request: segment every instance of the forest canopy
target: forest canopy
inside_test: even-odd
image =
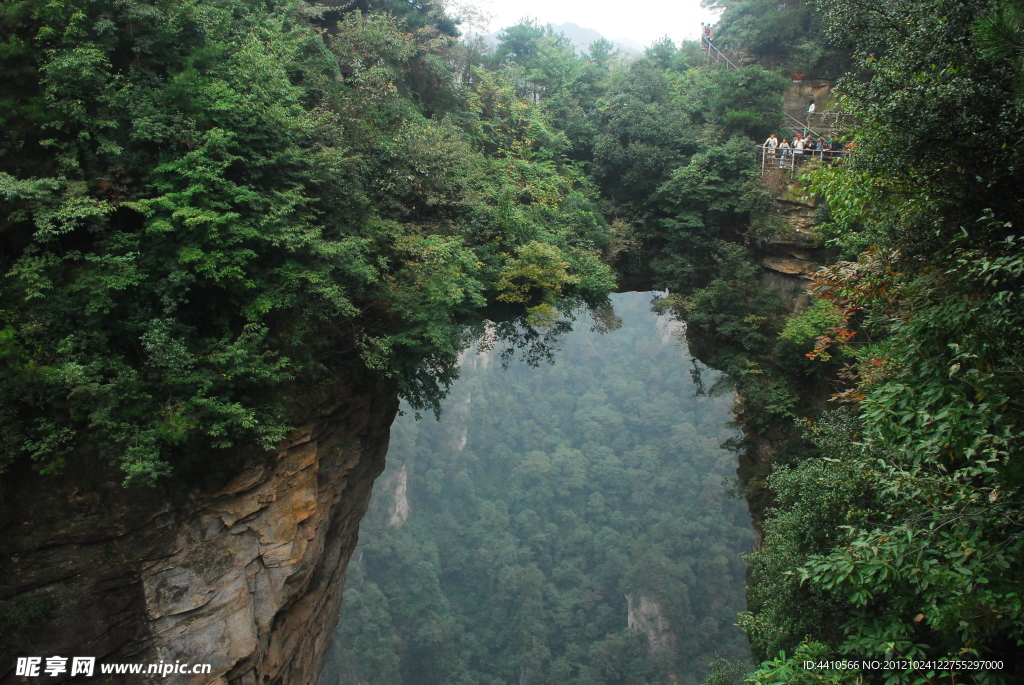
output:
[[[467,354],[441,421],[415,420],[410,412],[395,421],[386,474],[378,481],[346,583],[343,615],[321,684],[426,685],[435,683],[568,685],[701,683],[713,656],[750,663],[745,637],[733,623],[742,606],[745,566],[740,556],[754,541],[742,500],[729,493],[735,457],[719,446],[736,435],[728,426],[732,397],[698,395],[690,371],[695,365],[669,316],[650,312],[651,293],[624,293],[611,298],[621,325],[602,334],[583,325],[564,337],[555,364],[534,368],[519,362],[502,369],[498,350]],[[630,612],[641,629],[627,626]]]
[[[229,456],[274,444],[289,426],[288,405],[303,388],[353,378],[365,368],[396,385],[415,406],[434,406],[455,373],[454,361],[487,304],[508,303],[499,318],[542,320],[580,302],[599,303],[615,282],[600,256],[610,237],[607,222],[591,207],[596,190],[561,154],[561,135],[544,110],[519,97],[508,77],[495,75],[468,88],[458,76],[458,45],[449,19],[429,6],[396,5],[391,11],[324,13],[297,1],[258,7],[242,0],[36,3],[28,0],[0,6],[4,50],[0,54],[0,230],[3,234],[0,301],[0,420],[4,421],[2,467],[14,459],[29,458],[42,473],[58,472],[68,459],[97,455],[121,466],[128,482],[148,483],[186,465],[181,454]]]

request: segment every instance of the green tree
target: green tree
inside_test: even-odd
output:
[[[1015,296],[1024,268],[1015,227],[1020,224],[1018,150],[1002,143],[1021,134],[1016,65],[1009,53],[990,49],[1000,9],[991,2],[850,4],[821,2],[830,36],[856,51],[863,71],[842,86],[848,104],[863,120],[851,166],[818,171],[811,187],[830,203],[832,241],[857,257],[821,272],[816,290],[842,314],[819,339],[818,353],[830,346],[849,361],[837,398],[854,405],[848,420],[815,428],[824,464],[809,462],[776,474],[768,482],[781,501],[768,526],[773,541],[751,561],[758,572],[753,615],[746,620],[761,658],[784,654],[763,666],[757,678],[778,677],[803,654],[1000,658],[1017,650],[1022,634],[1019,551],[1024,539],[1019,518],[1021,427],[1019,350],[1021,323]],[[910,671],[887,674],[890,683],[922,676],[946,682],[1015,682],[1019,665],[1004,669],[924,675]],[[845,493],[819,486],[834,479],[822,470],[844,474]],[[810,530],[820,530],[828,539],[807,540]]]
[[[0,151],[0,224],[4,237],[2,294],[4,462],[23,454],[49,473],[67,460],[95,454],[121,466],[129,481],[148,483],[171,472],[222,466],[273,445],[289,426],[292,389],[309,383],[352,382],[368,373],[403,392],[417,407],[435,405],[456,372],[455,361],[483,307],[496,301],[498,281],[523,245],[545,243],[565,254],[569,267],[563,298],[600,300],[613,281],[594,252],[594,223],[585,239],[558,212],[565,198],[590,192],[568,166],[559,163],[555,133],[540,146],[522,140],[499,156],[481,148],[450,64],[454,29],[430,6],[402,7],[401,18],[358,11],[330,15],[337,24],[324,33],[308,22],[305,3],[285,3],[259,11],[240,2],[69,2],[5,4],[0,12],[6,50],[0,56],[6,96],[0,103],[5,132]],[[503,319],[521,318],[536,301],[506,306]],[[532,122],[541,122],[527,103],[509,102]]]

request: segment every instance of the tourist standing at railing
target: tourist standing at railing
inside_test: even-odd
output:
[[[794,166],[798,165],[802,162],[805,146],[805,142],[800,133],[797,135],[793,145],[794,162]]]
[[[818,155],[819,159],[823,159],[825,147],[825,143],[824,139],[820,136],[818,136],[816,142],[816,150],[818,151]]]
[[[710,23],[706,24],[703,22],[701,22],[701,33],[705,41],[710,45],[712,37],[712,31]]]
[[[789,140],[784,138],[782,142],[778,145],[779,151],[779,165],[781,169],[787,165],[791,151],[791,146]]]
[[[776,149],[779,143],[776,134],[772,133],[763,145],[763,152],[765,157],[769,160],[773,160],[775,155]]]

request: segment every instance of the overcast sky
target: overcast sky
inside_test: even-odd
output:
[[[716,15],[700,6],[700,0],[632,0],[628,2],[604,0],[471,0],[471,4],[494,16],[487,31],[495,31],[514,24],[524,17],[536,18],[543,24],[560,24],[568,22],[596,30],[609,40],[628,39],[645,46],[666,35],[678,43],[681,39],[697,39],[702,21],[714,21]]]

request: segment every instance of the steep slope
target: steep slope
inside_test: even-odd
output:
[[[96,656],[104,663],[166,663],[211,664],[209,675],[173,675],[155,680],[172,683],[310,683],[320,671],[327,641],[338,618],[347,564],[356,543],[359,522],[366,508],[373,481],[383,468],[390,425],[398,406],[393,392],[383,388],[366,387],[321,393],[321,402],[265,462],[244,469],[219,488],[124,490],[116,470],[72,469],[56,478],[29,474],[4,478],[0,495],[5,522],[0,531],[0,596],[8,598],[6,624],[0,635],[0,653],[12,656]],[[0,663],[0,683],[16,683],[13,658]],[[106,682],[139,683],[139,676],[114,677]],[[68,673],[48,682],[66,682]]]

